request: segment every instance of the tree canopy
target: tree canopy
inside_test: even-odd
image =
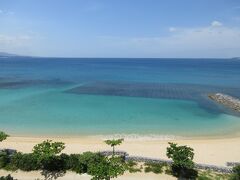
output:
[[[107,140],[104,142],[112,147],[118,145],[119,145],[125,140],[123,139],[115,139],[117,140],[113,139],[111,140]]]
[[[173,161],[172,165],[171,166],[172,172],[174,176],[189,179],[196,179],[197,175],[198,177],[198,173],[194,168],[194,164],[193,160],[194,156],[194,151],[191,147],[185,146],[177,146],[177,144],[175,143],[169,143],[170,147],[167,147],[167,157],[172,159]]]
[[[121,157],[104,157],[100,162],[93,164],[89,167],[88,174],[91,174],[89,175],[93,176],[92,180],[110,180],[111,178],[115,178],[119,176],[119,175],[123,175],[126,169],[126,165],[122,159]]]
[[[113,156],[115,153],[115,146],[119,145],[125,140],[123,139],[114,139],[110,140],[106,140],[105,142],[106,144],[111,146],[113,149]]]
[[[7,138],[8,137],[10,136],[8,135],[4,132],[0,131],[0,142],[1,142]]]
[[[175,166],[186,168],[192,168],[194,167],[193,156],[194,158],[194,153],[192,148],[187,146],[177,146],[177,144],[173,143],[169,143],[170,147],[167,147],[167,157],[172,159]]]
[[[65,148],[65,144],[62,142],[52,142],[52,140],[47,140],[45,141],[41,142],[43,143],[38,144],[33,147],[33,152],[35,155],[44,156],[51,157],[49,156],[54,156],[60,153],[61,153],[61,151]]]

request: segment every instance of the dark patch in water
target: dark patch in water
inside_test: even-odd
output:
[[[80,94],[97,95],[118,96],[135,97],[154,98],[177,99],[197,101],[199,105],[212,113],[217,113],[225,112],[233,114],[233,113],[212,101],[206,96],[211,93],[215,93],[219,92],[231,95],[236,97],[240,97],[240,88],[235,88],[215,86],[204,85],[188,84],[175,84],[141,83],[126,83],[104,82],[97,82],[95,83],[87,84],[65,91],[69,93]]]
[[[27,87],[39,85],[56,86],[60,85],[69,84],[71,83],[69,82],[60,80],[60,79],[43,80],[12,80],[0,79],[0,89],[15,89]]]

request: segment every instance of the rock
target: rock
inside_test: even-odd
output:
[[[210,94],[209,97],[211,99],[235,111],[236,111],[240,112],[240,100],[238,98],[232,97],[232,96],[220,93],[215,93],[217,94]]]

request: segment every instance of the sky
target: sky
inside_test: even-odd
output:
[[[0,52],[5,52],[23,55],[54,57],[123,57],[180,58],[219,58],[240,57],[240,0],[37,0],[0,0]]]

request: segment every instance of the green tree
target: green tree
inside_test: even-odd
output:
[[[39,156],[42,157],[46,157],[55,156],[59,154],[65,147],[65,144],[62,142],[52,142],[52,140],[48,140],[46,141],[41,142],[43,143],[38,144],[33,147],[33,152],[34,154]]]
[[[1,142],[7,138],[8,137],[10,136],[8,135],[4,132],[0,131],[0,142]]]
[[[64,167],[64,161],[60,158],[62,157],[58,156],[65,147],[64,143],[60,142],[53,142],[50,140],[46,140],[48,141],[43,141],[43,142],[34,146],[33,151],[33,155],[36,156],[37,159],[42,169],[50,171],[59,171],[63,169]]]
[[[232,180],[239,180],[240,178],[240,165],[233,167],[233,173],[231,179]]]
[[[94,163],[90,164],[89,168],[87,173],[92,176],[93,176],[92,180],[110,180],[111,178],[115,178],[119,176],[124,174],[124,173],[127,168],[125,163],[122,159],[121,157],[117,157],[111,156],[113,157],[105,157],[99,162]]]
[[[20,169],[21,170],[26,171],[39,170],[41,167],[37,158],[37,156],[32,153],[25,153],[27,154],[19,152],[15,153],[11,156],[10,163],[8,166],[9,169],[14,170]]]
[[[87,152],[85,152],[81,154],[72,154],[70,155],[68,160],[66,164],[67,168],[75,172],[80,174],[85,173],[87,173],[89,166],[93,164],[93,165],[98,163],[102,161],[103,157],[104,158],[106,157],[104,156],[99,153]]]
[[[113,139],[111,140],[106,140],[105,142],[106,144],[111,146],[113,149],[113,156],[115,153],[115,146],[119,145],[125,140],[123,139],[115,139],[117,140]]]
[[[169,143],[170,147],[167,147],[167,157],[172,159],[173,161],[171,168],[172,168],[173,175],[179,177],[195,179],[197,176],[197,171],[194,170],[194,164],[193,160],[194,156],[194,151],[191,147],[185,146],[177,146],[177,144],[175,143]]]
[[[14,179],[10,174],[6,176],[2,176],[1,175],[0,180],[14,180]]]

